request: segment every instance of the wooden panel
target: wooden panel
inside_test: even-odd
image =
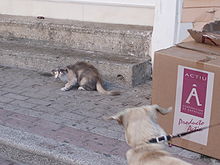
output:
[[[184,6],[184,8],[195,7],[195,8],[202,7],[220,7],[220,0],[184,0],[183,8]]]
[[[217,8],[185,8],[183,9],[181,22],[209,22],[215,20],[219,20],[220,18],[220,7],[215,7]]]

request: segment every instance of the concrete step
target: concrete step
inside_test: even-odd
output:
[[[46,41],[35,40],[23,39],[14,38],[13,40],[7,40],[2,38],[0,41],[0,65],[16,67],[28,69],[36,70],[44,72],[49,72],[58,66],[65,66],[71,64],[73,64],[78,61],[86,61],[92,63],[98,69],[105,79],[125,84],[129,86],[135,86],[146,82],[150,77],[151,71],[150,58],[148,57],[143,58],[139,57],[129,56],[117,56],[116,54],[90,51],[80,50],[75,49],[59,45],[54,45]]]
[[[151,42],[152,27],[144,26],[124,25],[120,25],[100,23],[85,22],[66,20],[50,19],[48,18],[38,19],[35,17],[24,17],[20,16],[0,15],[0,36],[7,38],[23,38],[28,39],[48,41],[51,43],[58,43],[76,49],[94,51],[98,51],[117,54],[118,55],[129,55],[139,57],[146,57],[149,53],[150,42]]]
[[[1,156],[11,159],[15,161],[18,161],[23,164],[32,165],[126,165],[126,160],[120,157],[112,155],[110,156],[99,153],[97,153],[66,143],[54,141],[54,140],[22,131],[0,125],[0,150]]]

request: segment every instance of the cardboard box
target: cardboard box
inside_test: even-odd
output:
[[[167,107],[172,106],[174,111],[165,116],[159,115],[158,119],[161,126],[170,134],[175,134],[199,128],[218,123],[220,123],[220,47],[203,44],[190,41],[191,42],[186,42],[170,48],[156,52],[155,56],[153,74],[152,99],[152,104],[159,104],[160,106]],[[220,126],[218,126],[199,132],[191,134],[181,138],[173,139],[172,142],[175,145],[203,154],[219,159],[220,159]]]

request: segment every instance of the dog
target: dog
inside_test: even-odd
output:
[[[148,143],[149,140],[156,137],[166,135],[165,131],[157,123],[157,112],[158,112],[164,115],[171,111],[172,109],[171,107],[167,109],[161,107],[157,105],[149,105],[145,106],[139,107],[125,109],[125,110],[107,118],[107,120],[116,120],[119,124],[123,126],[125,130],[125,137],[127,144],[132,148],[126,152],[126,157],[129,165],[190,165],[190,164],[172,156],[167,152],[163,149],[165,144],[159,143]]]

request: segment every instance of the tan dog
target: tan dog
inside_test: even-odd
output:
[[[108,118],[110,120],[117,120],[119,124],[123,126],[125,130],[125,135],[126,141],[131,148],[131,149],[127,151],[126,155],[127,159],[129,165],[190,165],[190,164],[171,156],[170,154],[163,150],[164,145],[161,143],[146,143],[151,139],[160,136],[166,135],[165,131],[157,124],[156,119],[156,115],[157,111],[164,115],[170,111],[171,111],[171,108],[167,109],[162,108],[157,105],[148,105],[150,106],[145,106],[133,108],[129,108],[115,115]]]

